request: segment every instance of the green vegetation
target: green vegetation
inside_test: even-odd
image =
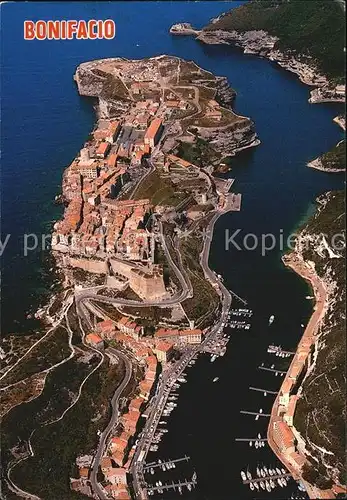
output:
[[[241,32],[251,30],[264,30],[280,38],[275,48],[287,51],[292,51],[299,55],[313,57],[321,71],[329,77],[336,80],[341,81],[344,77],[345,16],[341,6],[336,1],[276,0],[254,0],[232,10],[215,23],[207,26],[204,30],[225,30],[229,31],[236,30]]]
[[[74,463],[77,455],[88,453],[96,446],[98,440],[96,431],[105,427],[110,415],[109,402],[122,376],[123,370],[123,365],[109,365],[108,361],[89,378],[84,387],[78,403],[68,411],[62,420],[50,425],[39,427],[33,436],[32,443],[35,455],[20,463],[12,472],[14,481],[21,487],[37,494],[44,500],[68,500],[76,498],[75,494],[70,491],[69,478],[75,471]],[[8,449],[8,440],[10,435],[15,440],[22,426],[26,424],[27,415],[22,404],[22,421],[18,417],[12,420],[15,410],[9,413],[7,420],[1,428],[5,436],[5,445],[3,449]]]
[[[216,291],[209,282],[205,278],[199,262],[199,256],[202,249],[202,238],[195,235],[186,239],[181,244],[181,252],[184,268],[188,270],[190,280],[193,287],[193,297],[182,302],[182,305],[189,319],[194,319],[199,327],[205,327],[211,324],[212,320],[219,305],[219,297]]]
[[[209,165],[221,157],[210,147],[208,142],[196,135],[194,143],[190,143],[180,142],[177,152],[177,156],[183,159],[192,163],[197,166],[202,167]]]
[[[153,170],[144,180],[137,189],[134,195],[134,200],[144,199],[148,198],[153,205],[161,205],[176,206],[184,200],[188,196],[186,192],[182,191],[176,191],[175,188],[169,179],[162,178],[157,170]]]
[[[347,169],[346,168],[346,152],[345,150],[346,146],[346,142],[347,141],[343,140],[329,151],[321,156],[321,161],[325,169],[343,170]]]
[[[321,335],[318,345],[318,354],[315,368],[306,379],[303,385],[303,397],[299,399],[295,415],[294,424],[307,442],[308,450],[315,456],[319,455],[316,449],[311,448],[308,439],[316,445],[327,450],[333,454],[324,454],[324,460],[330,468],[323,465],[316,470],[306,472],[312,475],[315,485],[328,484],[331,477],[331,468],[336,469],[342,473],[345,466],[345,432],[346,412],[345,401],[346,387],[345,370],[346,348],[345,300],[346,296],[345,281],[345,200],[344,191],[325,194],[323,201],[327,203],[320,208],[304,228],[303,235],[310,236],[310,242],[303,252],[303,258],[314,262],[317,274],[327,282],[335,282],[335,290],[321,330]],[[318,254],[317,249],[322,241],[323,234],[327,243],[338,257],[330,258],[327,251]]]
[[[34,374],[47,369],[57,363],[58,363],[69,356],[71,351],[68,344],[68,333],[66,329],[60,326],[55,329],[35,347],[30,352],[23,360],[23,361],[16,366],[11,371],[1,382],[0,387],[4,387],[10,384],[13,384]]]

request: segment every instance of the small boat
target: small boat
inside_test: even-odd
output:
[[[152,468],[151,467],[150,472],[153,476],[154,472],[154,469]]]
[[[283,486],[287,486],[287,482],[285,478],[282,478],[282,482]]]
[[[253,445],[252,441],[249,441],[249,446],[252,447],[252,443]]]
[[[251,473],[247,470],[247,472],[246,472],[248,480],[251,480],[252,478],[252,477]]]
[[[263,481],[260,481],[260,486],[264,491],[265,489],[265,485]]]
[[[286,474],[286,470],[283,468],[281,468],[281,470],[282,474]]]
[[[280,469],[276,467],[276,471],[278,475],[281,475],[281,470]]]
[[[212,356],[210,361],[213,362],[216,360],[217,357],[218,356],[214,355]]]
[[[258,466],[256,469],[257,476],[260,477],[260,470]]]
[[[257,439],[261,439],[261,434],[259,432],[257,437],[259,438]]]
[[[249,486],[252,491],[254,490],[254,486],[253,483],[249,483]]]
[[[277,478],[277,483],[282,487],[283,487],[282,482],[280,478]]]
[[[245,481],[247,479],[246,475],[244,471],[241,471],[240,475],[241,473],[241,478]]]
[[[255,420],[258,420],[259,418],[259,414],[257,414],[255,418]]]
[[[265,396],[267,396],[267,392],[265,390],[264,395]]]
[[[187,487],[189,491],[191,491],[191,487],[192,487],[190,483],[188,483]]]
[[[215,377],[213,380],[213,382],[215,382],[219,380],[219,377]]]
[[[273,316],[272,314],[269,318],[269,324],[270,326],[273,322],[275,318],[274,314]]]
[[[265,475],[268,476],[268,470],[266,466],[264,466]]]
[[[255,447],[257,450],[259,446],[259,442],[257,440],[255,443]]]
[[[259,414],[262,414],[263,411],[262,408],[259,410]]]
[[[259,491],[259,486],[257,482],[254,483],[255,488]]]
[[[263,468],[261,468],[260,473],[261,471],[261,476],[264,477],[265,477],[265,472]]]
[[[276,488],[275,487],[275,484],[273,480],[271,478],[269,482],[272,489]]]
[[[271,487],[268,481],[266,481],[266,489],[269,493],[271,491]]]

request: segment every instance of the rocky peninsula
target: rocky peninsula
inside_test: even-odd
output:
[[[155,445],[157,427],[171,390],[189,363],[202,352],[213,352],[215,356],[224,354],[228,340],[223,334],[231,302],[231,294],[208,265],[210,247],[215,223],[226,212],[240,210],[241,194],[229,191],[233,182],[213,176],[224,158],[258,143],[252,120],[234,113],[231,107],[235,94],[223,77],[216,77],[193,63],[175,57],[161,56],[144,60],[104,59],[79,64],[74,76],[80,95],[95,98],[96,123],[84,145],[63,174],[62,192],[58,197],[64,208],[62,218],[54,224],[51,247],[61,278],[61,290],[40,313],[46,320],[44,332],[32,341],[30,347],[6,366],[0,377],[6,413],[14,409],[21,414],[25,402],[30,402],[32,426],[24,424],[19,445],[17,433],[6,434],[4,461],[8,488],[16,494],[30,498],[68,497],[76,492],[89,496],[108,494],[123,498],[148,498],[143,479],[145,456]],[[51,447],[50,425],[55,425],[54,444],[64,450],[65,464],[58,463],[59,456],[46,460]],[[54,374],[58,373],[63,395],[47,406],[51,393],[57,391]],[[144,410],[148,418],[144,426],[139,421]]]

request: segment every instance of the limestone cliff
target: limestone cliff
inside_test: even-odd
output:
[[[299,399],[294,419],[294,424],[306,443],[307,457],[313,466],[306,473],[305,479],[321,488],[329,488],[332,482],[345,484],[345,427],[346,413],[345,402],[346,386],[345,365],[346,353],[345,294],[345,215],[344,192],[329,192],[318,199],[319,207],[316,213],[299,234],[295,251],[313,266],[318,277],[324,281],[328,296],[325,315],[319,329],[318,339],[312,357],[313,361],[303,381],[302,388],[303,396]]]

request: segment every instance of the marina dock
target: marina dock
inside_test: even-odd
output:
[[[188,462],[190,458],[189,456],[187,456],[180,458],[171,460],[169,459],[165,461],[159,462],[154,462],[146,464],[143,469],[145,471],[156,468],[161,468],[164,466],[179,462],[186,461]]]
[[[238,442],[267,442],[267,438],[235,438],[235,441]]]
[[[172,482],[171,484],[167,483],[159,486],[155,486],[147,485],[146,489],[149,494],[152,492],[157,492],[161,493],[164,491],[174,490],[174,491],[178,490],[178,491],[183,487],[187,487],[187,489],[190,489],[195,487],[197,483],[196,478],[193,477],[189,482],[189,480],[185,480],[181,482],[180,481],[176,483]]]
[[[262,392],[265,394],[263,395],[268,394],[277,395],[278,393],[278,392],[270,390],[258,388],[250,386],[249,389],[255,391]]]
[[[262,370],[270,371],[271,372],[275,372],[280,374],[284,374],[287,372],[285,371],[284,371],[276,369],[275,369],[261,366],[257,367]]]
[[[258,415],[262,417],[270,417],[270,414],[268,414],[256,412],[241,410],[240,409],[240,413],[245,414],[257,416]]]

